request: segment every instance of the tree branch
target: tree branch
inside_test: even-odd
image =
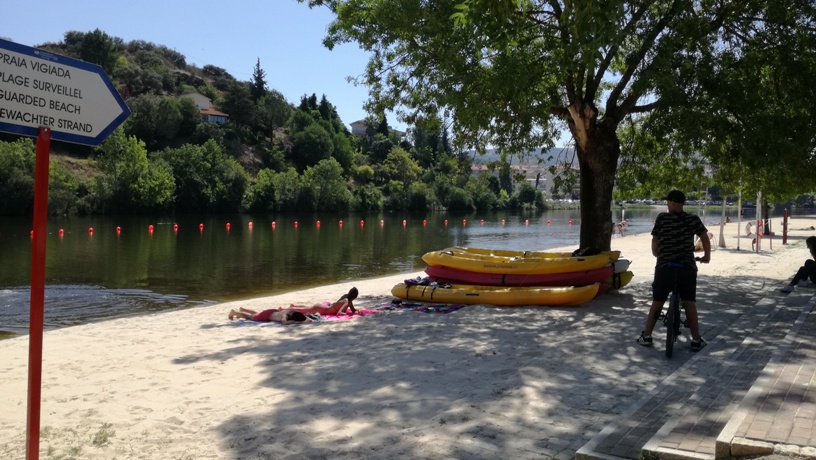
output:
[[[629,57],[627,61],[628,66],[618,83],[612,91],[607,101],[607,112],[613,112],[616,106],[618,99],[631,80],[637,69],[643,61],[648,52],[652,49],[657,38],[667,27],[671,19],[673,19],[680,5],[680,0],[675,0],[672,5],[669,11],[655,26],[646,36],[637,52]]]
[[[617,42],[611,46],[598,68],[596,73],[592,81],[588,82],[586,93],[589,94],[594,94],[600,85],[615,55],[619,52],[620,46],[618,42]],[[621,36],[626,36],[635,29],[637,23],[649,9],[647,4],[643,4],[640,9],[633,14],[621,33]]]

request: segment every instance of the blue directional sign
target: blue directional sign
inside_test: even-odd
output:
[[[100,66],[0,39],[0,131],[32,137],[37,137],[40,126],[51,128],[51,139],[92,146],[97,146],[130,115],[130,111]]]

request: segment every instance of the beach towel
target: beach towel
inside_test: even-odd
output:
[[[345,321],[364,316],[379,313],[381,310],[372,309],[356,308],[359,314],[351,315],[323,315],[315,313],[305,315],[313,321],[309,323],[305,322],[301,323],[291,323],[285,326],[297,326],[312,324],[325,321]],[[283,324],[274,321],[266,322],[255,321],[247,319],[240,319],[230,323],[237,326],[284,326]]]

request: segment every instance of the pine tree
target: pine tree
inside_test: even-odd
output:
[[[253,72],[253,80],[251,88],[251,94],[253,101],[258,101],[261,97],[265,95],[267,91],[267,84],[265,80],[265,72],[261,69],[260,62],[259,57]]]

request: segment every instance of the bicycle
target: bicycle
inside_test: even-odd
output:
[[[682,301],[678,293],[678,270],[684,267],[682,263],[668,263],[667,267],[671,268],[673,272],[674,278],[672,293],[669,302],[669,306],[665,314],[660,314],[663,318],[663,324],[667,327],[666,342],[666,347],[665,351],[667,358],[673,357],[673,346],[681,332],[680,327],[682,326],[688,328],[687,320],[681,320],[680,306]],[[701,258],[695,256],[695,261],[701,261]]]

